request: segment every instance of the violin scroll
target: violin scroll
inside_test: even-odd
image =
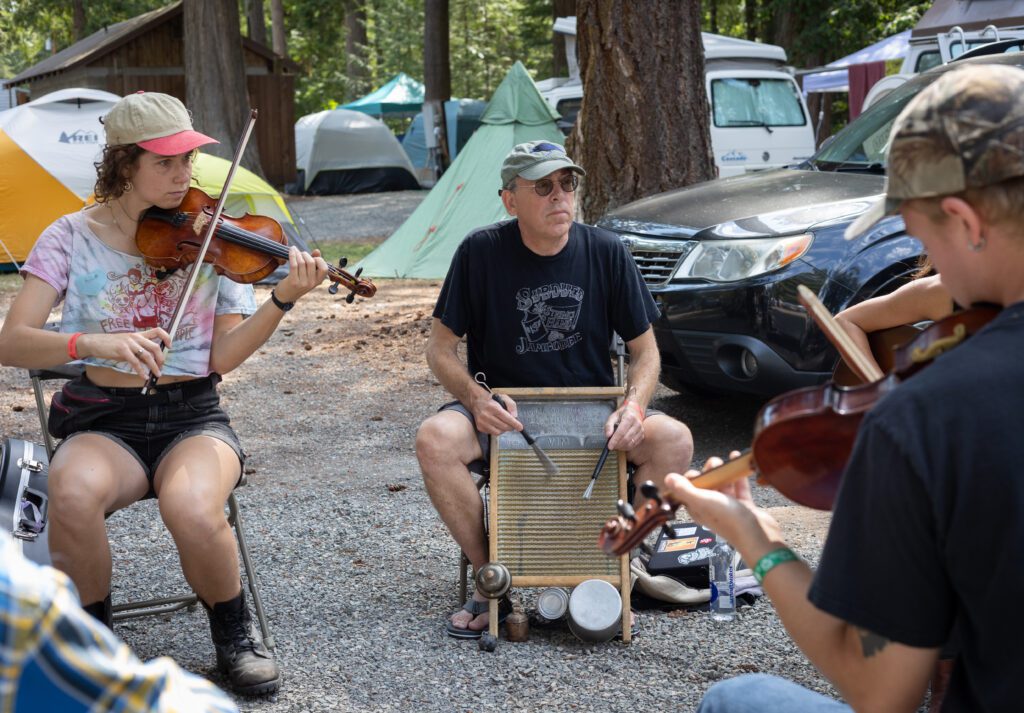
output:
[[[680,504],[669,496],[660,494],[653,482],[647,481],[641,487],[641,491],[647,500],[638,512],[628,503],[618,500],[619,515],[609,520],[604,526],[599,537],[599,547],[609,556],[616,556],[626,554],[634,547],[638,546],[647,534],[657,527],[665,525],[673,519]]]
[[[363,268],[359,268],[353,275],[342,269],[347,266],[348,260],[344,257],[340,257],[337,268],[329,266],[328,278],[333,281],[327,291],[333,295],[338,293],[339,284],[343,285],[350,291],[345,299],[346,303],[351,304],[357,295],[364,298],[371,298],[376,293],[376,286],[369,280],[360,278]]]

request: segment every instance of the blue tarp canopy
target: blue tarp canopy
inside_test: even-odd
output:
[[[902,58],[907,54],[911,30],[906,30],[869,46],[840,59],[830,63],[826,67],[836,69],[805,74],[803,78],[803,90],[805,94],[815,92],[848,92],[848,67],[852,65]]]
[[[413,115],[420,111],[424,98],[424,85],[404,73],[399,73],[387,83],[364,97],[345,104],[340,108],[358,111],[375,116]]]

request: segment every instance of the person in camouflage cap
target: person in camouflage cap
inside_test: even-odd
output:
[[[1014,607],[1024,596],[1024,480],[1019,473],[1018,435],[1024,431],[1024,215],[1024,70],[1006,66],[1009,60],[993,58],[949,71],[912,101],[896,121],[891,135],[888,184],[884,200],[850,232],[857,235],[886,213],[900,212],[908,233],[920,240],[957,305],[989,302],[1003,309],[981,331],[950,349],[880,399],[864,417],[834,503],[828,537],[816,572],[785,546],[781,529],[770,513],[755,506],[745,481],[716,492],[694,488],[685,476],[668,475],[665,489],[685,506],[691,517],[732,543],[752,567],[797,645],[834,685],[845,704],[768,674],[743,675],[718,683],[707,692],[697,713],[757,710],[767,712],[912,711],[920,708],[942,645],[951,640],[959,651],[942,706],[943,711],[1021,711],[1019,675],[1024,669],[1024,618]]]
[[[973,188],[980,188],[1024,175],[1024,71],[1014,67],[994,65],[975,65],[951,71],[926,88],[906,106],[894,123],[889,142],[886,192],[884,197],[847,228],[847,239],[858,237],[884,216],[895,214],[904,200],[952,195]]]

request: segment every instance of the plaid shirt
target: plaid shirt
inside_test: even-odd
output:
[[[129,713],[147,711],[170,712],[238,712],[233,702],[213,684],[180,668],[167,656],[142,664],[125,644],[81,608],[69,578],[52,568],[41,567],[25,559],[11,537],[0,534],[0,713],[20,713],[24,711],[57,711],[73,713],[77,711]]]

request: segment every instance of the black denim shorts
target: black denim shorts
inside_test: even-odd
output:
[[[179,441],[192,436],[205,435],[219,439],[232,447],[244,468],[245,454],[226,414],[220,406],[216,385],[222,379],[215,373],[201,379],[156,386],[153,394],[143,395],[140,388],[111,388],[94,385],[84,374],[67,382],[51,401],[48,423],[50,433],[64,442],[82,433],[93,433],[104,436],[124,447],[141,465],[151,486],[148,497],[152,496],[152,484],[155,471],[162,460]]]
[[[468,419],[475,430],[475,419],[471,411],[458,400],[446,403],[439,408],[438,412],[451,410],[460,413]],[[483,455],[482,461],[489,462],[490,458],[490,435],[476,429],[476,433]],[[655,415],[660,415],[664,413],[659,410],[647,408],[645,418]]]

